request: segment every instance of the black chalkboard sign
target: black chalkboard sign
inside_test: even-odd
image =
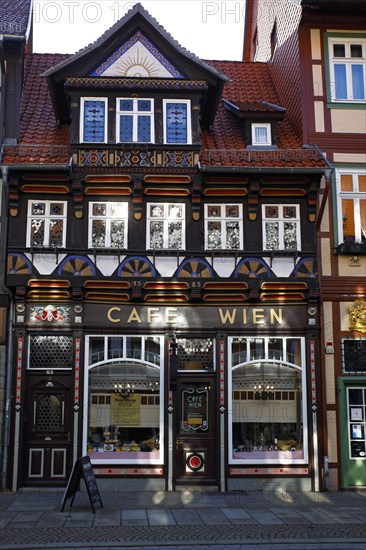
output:
[[[75,498],[76,493],[79,487],[80,480],[84,479],[86,487],[93,513],[95,513],[94,504],[99,501],[102,509],[103,505],[96,480],[89,456],[83,456],[85,457],[78,458],[74,464],[63,498],[61,511],[63,511],[68,498],[72,498],[70,505],[71,508]]]

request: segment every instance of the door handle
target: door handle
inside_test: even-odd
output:
[[[183,446],[183,441],[182,441],[178,439],[176,441],[176,447],[177,449],[182,446]]]
[[[71,439],[71,432],[69,431],[65,433],[67,441],[67,443],[70,443]]]

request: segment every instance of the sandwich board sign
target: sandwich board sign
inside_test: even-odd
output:
[[[67,500],[72,497],[70,508],[71,508],[75,498],[76,492],[78,491],[80,480],[84,479],[89,499],[94,514],[95,513],[94,504],[99,501],[101,508],[103,508],[102,500],[99,491],[97,483],[89,456],[85,456],[77,459],[75,462],[63,497],[61,511],[63,511]]]

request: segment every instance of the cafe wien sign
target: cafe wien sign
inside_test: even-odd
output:
[[[85,309],[85,322],[89,325],[103,325],[130,328],[153,328],[182,329],[215,328],[220,329],[253,328],[270,327],[285,328],[302,327],[306,321],[305,308],[299,307],[260,307],[256,306],[238,307],[195,307],[183,306],[179,307],[169,306],[135,306],[86,304]]]

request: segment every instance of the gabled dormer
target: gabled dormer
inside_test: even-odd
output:
[[[282,121],[285,117],[286,109],[277,105],[265,101],[249,102],[234,102],[224,99],[223,101],[227,110],[234,114],[238,121],[239,127],[247,148],[277,148],[277,125],[278,121]]]
[[[81,148],[99,148],[109,166],[118,159],[122,165],[126,157],[120,155],[121,150],[141,148],[148,152],[149,167],[163,165],[164,150],[172,148],[188,148],[192,152],[191,159],[199,157],[193,153],[199,150],[201,130],[212,125],[226,77],[210,66],[185,50],[156,22],[140,4],[136,4],[126,15],[94,43],[44,73],[47,78],[58,124],[71,124],[71,137],[73,152],[77,155]],[[160,150],[158,154],[151,156],[153,151]],[[191,166],[197,163],[192,159]],[[86,159],[84,154],[82,164]]]

